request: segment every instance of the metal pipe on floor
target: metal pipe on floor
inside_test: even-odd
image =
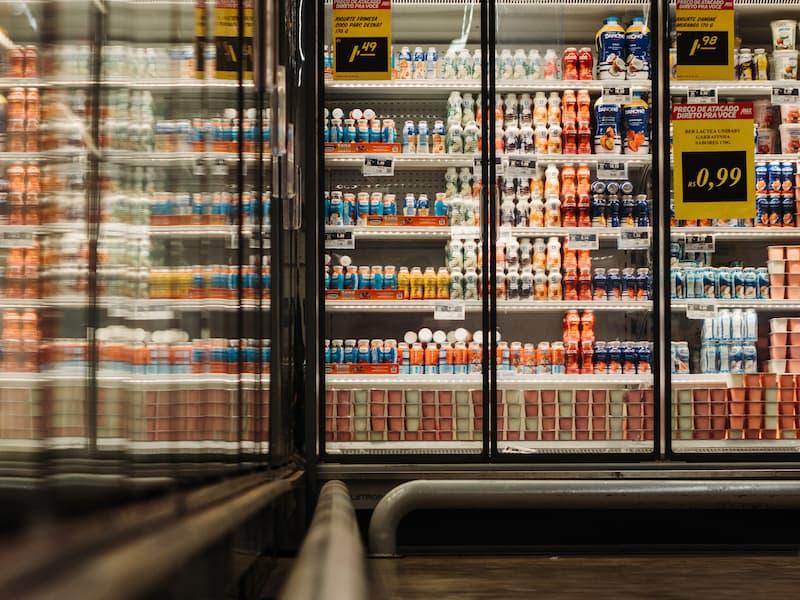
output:
[[[278,598],[284,600],[366,600],[368,587],[366,569],[365,554],[348,488],[340,481],[330,481],[322,488],[312,521],[292,570]]]
[[[382,498],[374,510],[369,527],[369,546],[372,557],[398,557],[396,533],[401,520],[412,511],[419,509],[604,509],[642,508],[653,509],[687,509],[706,508],[723,509],[800,508],[800,481],[684,480],[657,481],[641,480],[607,481],[549,480],[418,480],[404,483],[393,489]]]

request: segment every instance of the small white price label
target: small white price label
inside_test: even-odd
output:
[[[631,86],[622,84],[608,85],[604,84],[602,89],[603,99],[604,102],[611,103],[625,104],[631,101],[632,97],[632,93]]]
[[[33,248],[33,234],[30,232],[17,231],[19,232],[5,232],[0,235],[0,248]]]
[[[200,159],[195,162],[193,168],[193,176],[205,176],[205,165],[204,160]]]
[[[706,319],[715,317],[717,313],[717,306],[713,304],[703,303],[687,303],[686,316],[689,319]]]
[[[687,91],[687,103],[692,104],[716,104],[718,101],[718,95],[717,88],[693,88],[689,87]]]
[[[506,179],[531,179],[537,177],[537,166],[535,158],[521,157],[509,157],[505,169],[505,175]]]
[[[628,165],[626,162],[619,160],[598,160],[597,174],[597,178],[601,180],[626,180],[628,177]]]
[[[456,239],[460,240],[465,239],[479,239],[481,234],[479,227],[475,226],[451,226],[451,239]]]
[[[568,246],[569,250],[597,250],[599,247],[599,237],[597,233],[584,233],[570,232],[568,238]]]
[[[773,87],[771,94],[771,102],[773,105],[800,104],[800,88],[796,87],[790,87]]]
[[[465,306],[464,302],[452,301],[442,301],[436,303],[434,307],[434,319],[439,320],[458,320],[462,321],[465,320]]]
[[[157,304],[149,306],[138,306],[134,305],[131,307],[118,306],[109,309],[108,313],[111,318],[122,318],[130,320],[169,320],[174,318],[174,311],[168,309],[166,305]]]
[[[650,230],[628,229],[622,229],[618,238],[618,249],[623,250],[645,250],[650,248]]]
[[[227,164],[224,159],[220,158],[215,160],[211,169],[211,174],[215,176],[224,176],[228,175],[229,170]]]
[[[687,252],[715,252],[715,236],[710,234],[708,235],[687,235],[685,239],[684,250]]]
[[[325,248],[334,249],[355,249],[355,239],[353,229],[348,230],[342,230],[331,232],[325,232]]]
[[[362,172],[364,176],[394,176],[394,158],[376,157],[365,157]]]

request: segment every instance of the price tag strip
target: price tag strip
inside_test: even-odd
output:
[[[439,320],[461,321],[465,320],[465,303],[456,301],[448,301],[446,302],[436,302],[434,309],[434,319]]]
[[[692,104],[716,104],[718,101],[718,91],[716,87],[712,88],[695,88],[689,87],[687,93],[687,103]]]
[[[599,235],[596,233],[582,233],[570,232],[568,236],[568,246],[569,250],[595,250],[599,249]]]
[[[451,239],[480,239],[481,233],[480,228],[476,226],[451,226]]]
[[[686,316],[689,319],[700,319],[702,320],[715,317],[717,313],[717,306],[713,304],[701,303],[687,303]]]
[[[774,105],[795,105],[800,104],[800,88],[796,87],[773,87],[771,94],[771,103]]]
[[[355,249],[355,238],[353,229],[343,231],[325,232],[325,249]]]
[[[715,252],[715,236],[711,234],[707,235],[688,235],[685,237],[684,250],[687,252],[708,252],[712,253]]]
[[[362,169],[362,173],[364,177],[375,176],[394,176],[394,159],[390,157],[389,158],[377,157],[365,157]]]
[[[650,230],[628,229],[622,229],[618,238],[618,249],[623,250],[648,250],[650,247]]]
[[[628,180],[628,165],[626,162],[619,160],[599,160],[597,170],[597,178],[601,180]]]
[[[604,84],[602,88],[603,101],[608,103],[627,104],[632,100],[632,90],[630,85],[618,84],[609,85]]]

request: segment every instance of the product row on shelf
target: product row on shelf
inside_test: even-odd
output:
[[[612,16],[605,19],[596,39],[596,49],[567,47],[562,50],[552,48],[540,49],[505,48],[495,52],[496,76],[501,81],[567,80],[647,80],[650,76],[650,31],[643,16],[633,17],[626,30],[618,17]],[[462,49],[458,51],[451,47],[441,56],[436,47],[415,47],[403,46],[392,52],[392,79],[421,81],[481,79],[482,58],[480,49]],[[325,45],[323,52],[325,78],[334,78],[334,52]]]

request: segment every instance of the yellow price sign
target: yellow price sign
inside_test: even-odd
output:
[[[678,79],[695,80],[728,80],[735,79],[734,66],[734,0],[677,0],[675,25],[677,34],[676,74]]]
[[[755,199],[754,134],[753,103],[724,103],[720,104],[673,104],[672,115],[674,155],[674,187],[675,217],[679,219],[753,218],[756,212]]]
[[[333,78],[337,80],[374,80],[391,78],[391,0],[333,0],[333,49],[334,59]]]

